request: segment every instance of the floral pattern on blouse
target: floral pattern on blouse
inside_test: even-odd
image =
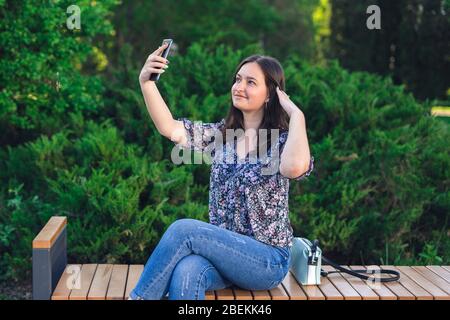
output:
[[[227,143],[214,145],[214,135],[225,123],[224,119],[216,123],[210,123],[194,122],[185,118],[181,118],[188,135],[188,142],[184,147],[195,151],[203,152],[213,144],[212,155],[212,162],[210,178],[209,203],[209,213],[210,223],[235,232],[252,237],[259,241],[273,246],[286,247],[292,246],[293,230],[290,223],[288,202],[289,188],[289,179],[281,174],[278,169],[280,163],[272,159],[272,153],[277,149],[280,156],[288,136],[288,130],[281,131],[277,142],[267,152],[267,158],[259,157],[252,162],[248,156],[244,159],[239,159],[236,151],[236,144]],[[314,168],[314,157],[311,156],[308,171],[291,180],[301,180],[309,176]],[[276,165],[276,173],[266,174],[269,166]]]

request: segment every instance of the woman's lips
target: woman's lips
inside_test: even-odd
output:
[[[241,98],[245,99],[247,98],[242,96],[236,95],[234,96],[237,98]]]

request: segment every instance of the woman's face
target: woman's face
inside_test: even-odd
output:
[[[268,88],[266,87],[264,74],[259,65],[255,62],[250,62],[243,65],[237,73],[234,83],[231,90],[233,105],[241,111],[255,111],[264,107],[265,102],[268,97]]]

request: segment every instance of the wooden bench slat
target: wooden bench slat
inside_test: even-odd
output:
[[[384,283],[382,284],[386,287],[396,295],[398,300],[415,300],[416,296],[413,294],[406,288],[402,285],[401,281],[397,281],[393,282]],[[383,269],[379,266],[373,265],[369,265],[368,267],[367,265],[367,269],[375,269],[373,270]]]
[[[343,300],[344,298],[342,294],[339,291],[328,278],[329,277],[321,277],[321,282],[319,287],[325,297],[326,300]],[[310,287],[312,286],[308,286],[306,287]],[[307,286],[302,286],[305,287]]]
[[[72,290],[72,286],[76,284],[77,279],[81,273],[76,271],[81,269],[81,265],[68,264],[66,267],[60,278],[54,291],[51,298],[53,300],[68,300]],[[68,279],[72,278],[72,283],[68,283]]]
[[[235,299],[232,288],[224,288],[226,289],[216,290],[216,294],[217,300],[233,300]]]
[[[374,286],[381,287],[381,283],[377,283],[373,285],[362,279],[358,278],[346,273],[341,273],[341,274],[347,281],[358,293],[362,298],[364,300],[379,300],[380,298],[376,292],[372,289]],[[343,266],[348,269],[352,269],[351,266]],[[364,268],[362,268],[358,270],[367,270]]]
[[[286,276],[282,282],[283,285],[291,300],[307,300],[308,298],[307,296],[293,275],[289,271]]]
[[[111,276],[113,268],[113,264],[99,264],[95,273],[88,295],[88,300],[105,300],[109,283]]]
[[[410,292],[414,295],[416,299],[421,300],[433,300],[433,296],[414,281],[408,277],[408,276],[395,266],[384,265],[380,267],[383,269],[391,269],[396,270],[400,272],[400,277],[399,282]]]
[[[144,267],[144,265],[130,265],[129,268],[127,280],[127,283],[125,292],[124,299],[128,299],[129,297],[130,292],[134,289],[138,282],[143,271]]]
[[[67,224],[67,218],[59,216],[54,216],[50,218],[50,219],[39,233],[34,239],[32,243],[32,249],[49,249],[53,244],[60,233]]]
[[[216,300],[215,292],[211,290],[212,291],[206,291],[205,294],[205,300]]]
[[[236,286],[233,286],[232,288],[234,293],[235,299],[238,300],[253,300],[253,297],[251,291],[242,289]]]
[[[308,300],[325,300],[326,298],[325,296],[318,285],[301,285],[301,287],[304,291],[308,298]]]
[[[342,275],[338,273],[336,273],[328,275],[328,278],[339,291],[343,296],[345,300],[360,300],[362,299],[360,295],[358,293],[346,280]],[[328,265],[324,265],[322,270],[329,271],[336,271],[333,267]]]
[[[294,275],[289,271],[289,272],[293,279],[297,282],[300,287],[304,292],[309,300],[325,300],[325,297],[318,285],[302,285],[300,281],[296,279]]]
[[[107,292],[106,299],[109,300],[123,300],[125,294],[129,265],[124,265],[114,264],[113,268],[110,281]]]
[[[271,297],[269,291],[265,290],[252,290],[252,294],[254,298],[254,300],[271,300]]]
[[[416,271],[420,273],[421,275],[444,291],[448,296],[450,293],[450,283],[449,283],[442,278],[437,275],[426,267],[424,266],[413,266],[412,268]]]
[[[281,282],[278,286],[270,290],[269,291],[270,294],[272,298],[272,300],[289,300],[289,296],[282,284]]]
[[[69,297],[70,300],[86,300],[97,266],[97,264],[84,264],[81,268],[80,278],[81,282],[81,285],[79,289],[72,289],[72,290]]]
[[[412,279],[423,288],[431,294],[433,295],[434,299],[441,300],[446,299],[444,300],[449,300],[450,296],[445,292],[431,282],[420,274],[420,273],[408,266],[398,266],[397,268]]]
[[[385,284],[386,283],[379,283],[379,287],[373,287],[372,285],[371,289],[379,296],[379,299],[384,300],[397,300],[397,295],[390,290],[389,289]],[[377,265],[376,268],[367,268],[364,266],[355,265],[353,266],[348,267],[353,270],[380,270],[380,269]],[[359,280],[365,283],[366,283],[363,279]],[[414,297],[408,292],[412,298]],[[402,287],[405,291],[407,290]]]
[[[445,280],[450,283],[450,271],[449,271],[442,267],[438,266],[427,266],[428,270],[429,269]]]

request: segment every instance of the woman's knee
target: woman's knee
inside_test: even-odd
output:
[[[197,229],[200,224],[205,222],[203,222],[198,220],[187,218],[182,218],[184,219],[180,219],[173,222],[166,231],[170,236],[177,237],[184,237],[193,233],[194,233],[195,229]]]
[[[208,260],[198,255],[192,254],[185,257],[178,262],[173,272],[175,276],[192,274],[201,275],[204,271],[206,269],[212,266]]]

